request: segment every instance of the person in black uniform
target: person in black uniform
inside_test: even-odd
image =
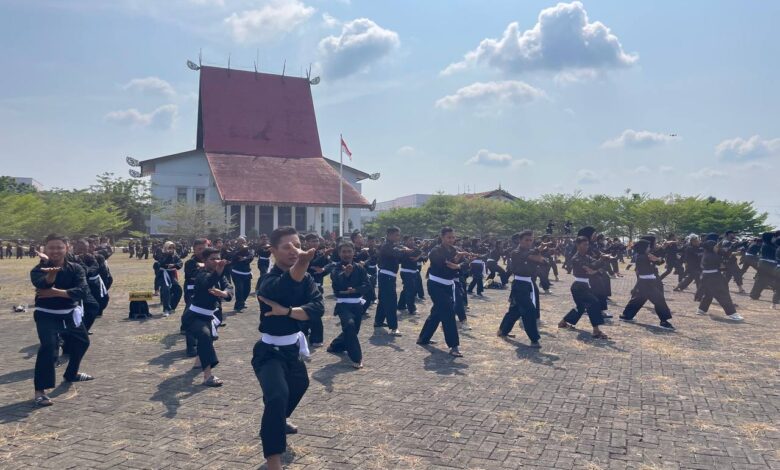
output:
[[[497,273],[502,287],[507,284],[509,276],[505,269],[498,264],[503,254],[503,249],[501,241],[496,241],[495,245],[490,251],[487,258],[486,263],[489,273],[487,279],[490,280],[494,280]]]
[[[306,367],[300,356],[309,356],[306,339],[301,331],[300,324],[324,313],[323,297],[316,283],[308,272],[309,264],[315,257],[316,249],[302,250],[297,231],[292,227],[280,227],[273,231],[270,238],[270,248],[275,261],[273,268],[261,278],[257,293],[261,308],[259,329],[262,335],[253,350],[252,365],[263,392],[264,411],[261,422],[260,436],[268,470],[282,470],[281,455],[286,449],[286,434],[294,434],[298,430],[288,420],[308,388],[309,380]]]
[[[246,309],[246,300],[250,294],[252,275],[251,264],[254,258],[254,252],[248,247],[246,238],[240,236],[237,241],[237,245],[236,250],[232,253],[231,264],[231,275],[235,291],[235,295],[234,312],[240,312]]]
[[[684,276],[684,266],[682,260],[679,255],[680,250],[676,236],[674,233],[669,233],[663,247],[664,258],[666,267],[663,273],[660,274],[659,279],[662,280],[670,274],[674,272],[678,277],[678,285],[681,283]]]
[[[195,286],[195,280],[198,273],[204,266],[204,261],[201,255],[210,242],[206,239],[197,239],[193,241],[193,251],[192,255],[184,264],[184,289],[183,296],[185,303],[185,313],[190,306],[194,294]],[[180,328],[181,333],[186,335],[186,353],[187,357],[195,357],[197,354],[197,341],[195,337],[186,333],[186,330],[183,324],[183,315],[182,318],[182,324]]]
[[[776,258],[776,250],[780,245],[777,241],[777,233],[770,232],[762,233],[762,243],[755,281],[750,293],[751,299],[758,300],[763,290],[769,288],[775,287],[776,278],[775,278],[778,261]]]
[[[571,287],[571,291],[576,307],[570,311],[559,323],[558,328],[574,328],[583,313],[587,312],[593,331],[592,338],[609,339],[599,328],[604,323],[604,318],[601,312],[599,301],[590,288],[589,276],[597,272],[602,266],[604,262],[588,256],[589,242],[588,238],[580,236],[576,241],[576,253],[571,260],[574,277],[574,281]]]
[[[469,284],[466,292],[473,295],[474,289],[476,287],[478,297],[483,297],[484,285],[484,281],[486,270],[486,261],[487,257],[486,253],[472,259],[469,267],[472,280]]]
[[[31,282],[36,289],[34,318],[40,345],[36,358],[34,378],[35,402],[36,406],[50,406],[54,404],[44,391],[55,387],[55,362],[57,355],[58,339],[61,335],[69,344],[69,361],[63,377],[67,382],[79,382],[93,380],[92,376],[79,371],[81,362],[90,344],[88,334],[82,320],[83,310],[80,304],[89,293],[84,269],[77,263],[65,260],[69,245],[65,237],[52,234],[46,238],[44,252],[39,255],[41,262],[30,271]]]
[[[735,321],[740,321],[744,319],[740,314],[736,312],[736,308],[731,298],[726,278],[721,273],[720,268],[722,260],[721,254],[717,252],[717,235],[714,234],[716,239],[709,239],[702,244],[703,252],[701,263],[701,291],[702,298],[696,313],[699,315],[706,315],[713,298],[720,304],[729,319]]]
[[[354,263],[355,248],[353,242],[345,241],[339,246],[338,251],[340,261],[331,273],[332,286],[336,297],[335,315],[339,317],[342,333],[332,341],[327,350],[331,353],[347,352],[355,368],[363,368],[362,351],[358,338],[362,319],[364,311],[363,306],[366,302],[364,297],[370,292],[371,288],[365,268],[359,263]]]
[[[758,269],[758,264],[759,256],[761,249],[762,239],[757,237],[753,239],[748,245],[740,260],[742,265],[741,272],[743,278],[749,268],[752,268],[757,271]]]
[[[388,326],[392,336],[402,336],[398,329],[396,281],[400,261],[413,251],[397,244],[401,237],[401,230],[397,227],[389,227],[386,232],[386,242],[381,246],[378,256],[378,301],[374,324],[375,329]]]
[[[650,241],[643,239],[634,242],[634,248],[637,279],[635,287],[631,290],[632,296],[619,319],[628,322],[633,322],[637,313],[648,300],[653,304],[660,321],[660,327],[669,330],[674,330],[673,326],[669,321],[672,315],[664,297],[663,286],[658,282],[656,264],[663,260],[650,253]]]
[[[199,254],[205,266],[196,273],[191,303],[181,319],[188,336],[194,337],[197,343],[197,356],[195,368],[202,368],[204,380],[202,385],[210,387],[220,387],[224,383],[212,373],[212,369],[217,366],[219,362],[214,347],[214,341],[218,338],[217,327],[221,324],[215,313],[220,309],[222,300],[230,301],[232,296],[228,287],[228,282],[223,273],[228,262],[222,259],[220,251],[214,248],[206,248]]]
[[[308,271],[312,278],[319,288],[321,294],[324,292],[323,285],[324,278],[327,274],[326,270],[331,261],[332,248],[322,249],[320,237],[313,233],[305,235],[306,249],[315,249],[315,256],[309,264]],[[321,316],[315,316],[302,325],[302,330],[307,339],[312,347],[318,347],[322,345],[324,341],[324,328]]]
[[[459,349],[459,335],[455,320],[455,308],[456,288],[454,280],[458,275],[460,270],[460,261],[466,253],[460,252],[453,246],[455,242],[455,234],[453,229],[445,226],[441,231],[441,243],[431,250],[429,257],[431,263],[428,272],[428,292],[433,304],[430,313],[423,326],[418,337],[417,344],[423,345],[432,344],[431,338],[441,323],[446,343],[450,350],[449,354],[454,357],[463,357]]]
[[[549,219],[548,222],[546,229],[546,234],[548,235],[552,235],[556,224],[554,223],[553,219]]]
[[[517,245],[511,255],[510,270],[514,276],[510,297],[509,311],[505,314],[497,332],[497,336],[502,338],[511,337],[510,333],[518,319],[521,319],[526,333],[531,341],[531,348],[541,348],[539,341],[540,337],[537,324],[539,304],[539,297],[538,288],[533,279],[535,275],[538,265],[544,263],[544,258],[539,254],[532,253],[532,249],[534,240],[532,231],[528,230],[513,235],[512,240]]]
[[[417,290],[418,261],[423,254],[415,245],[415,239],[408,235],[403,237],[403,244],[410,251],[402,257],[400,263],[400,274],[402,281],[402,291],[398,300],[397,307],[397,311],[407,310],[409,315],[416,315],[416,306],[415,301]]]
[[[182,297],[182,289],[178,282],[178,270],[182,269],[183,263],[176,252],[174,243],[170,241],[166,241],[163,246],[161,253],[157,256],[158,260],[154,264],[159,280],[155,284],[160,286],[160,298],[163,309],[163,316],[167,317],[174,313]]]
[[[607,271],[608,267],[605,263],[605,267],[601,268],[595,273],[588,275],[592,292],[598,299],[602,314],[606,318],[612,318],[612,314],[608,310],[608,301],[611,294],[611,280]],[[590,240],[589,252],[587,253],[594,259],[606,261],[610,261],[612,258],[602,252],[597,241],[598,235],[594,227],[586,226],[578,231],[578,236],[584,236]]]
[[[573,228],[573,223],[569,220],[567,220],[564,225],[564,234],[567,235],[571,235]]]
[[[258,257],[258,261],[257,265],[260,273],[259,276],[261,277],[270,270],[271,264],[270,258],[271,256],[270,246],[268,242],[268,234],[261,234],[258,241],[258,247],[256,251]]]
[[[727,284],[733,278],[740,294],[746,294],[743,284],[742,272],[737,263],[736,254],[739,248],[736,238],[736,233],[730,230],[725,232],[724,237],[720,244],[720,246],[716,251],[721,255],[723,264],[725,268],[725,277]]]
[[[371,260],[371,254],[362,235],[359,231],[356,230],[350,234],[350,240],[354,247],[354,253],[353,261],[357,263],[365,270],[369,280],[369,288],[363,295],[363,315],[365,316],[369,307],[375,299],[375,294],[371,278],[372,276],[371,271],[376,272],[376,263],[374,260],[374,267],[369,269],[369,263]]]
[[[691,234],[686,237],[686,242],[683,251],[683,256],[682,260],[685,266],[683,277],[679,284],[673,290],[679,292],[683,291],[693,282],[695,282],[697,293],[699,290],[699,286],[701,274],[701,255],[702,257],[701,243],[698,235]]]
[[[422,273],[423,268],[424,264],[428,261],[428,252],[430,251],[430,247],[423,246],[418,240],[417,242],[417,247],[421,253],[420,257],[417,259],[416,268],[415,284],[416,286],[416,301],[421,302],[425,300],[425,291],[423,286]]]

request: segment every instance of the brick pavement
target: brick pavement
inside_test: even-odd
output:
[[[657,330],[657,317],[649,310],[640,311],[637,324],[614,324],[605,328],[612,341],[591,341],[585,316],[578,331],[558,331],[556,323],[571,304],[566,274],[542,300],[542,351],[529,350],[522,329],[513,341],[503,342],[494,336],[509,291],[486,290],[489,300],[471,300],[473,331],[462,333],[463,359],[450,359],[442,343],[426,349],[413,344],[430,303],[419,305],[423,318],[401,317],[402,338],[375,335],[368,320],[361,334],[367,368],[355,372],[347,359],[318,350],[308,364],[312,385],[294,417],[301,433],[291,438],[286,460],[291,469],[529,468],[584,469],[780,469],[780,379],[780,340],[775,330],[780,312],[769,310],[769,303],[734,295],[748,321],[738,325],[725,321],[716,304],[708,317],[695,316],[692,294],[668,294],[678,332]],[[117,282],[111,307],[97,323],[82,369],[98,377],[94,382],[59,387],[51,394],[56,406],[35,410],[30,401],[37,340],[31,314],[12,314],[7,307],[19,300],[0,293],[0,352],[4,360],[0,374],[0,460],[3,468],[258,468],[263,460],[257,432],[263,404],[250,361],[258,319],[254,312],[230,316],[216,347],[222,362],[215,372],[226,382],[222,389],[206,389],[183,351],[183,337],[178,335],[179,315],[139,322],[127,321],[126,290],[151,283],[150,264],[118,260],[113,265]],[[616,314],[626,301],[634,273],[613,283]],[[338,332],[330,298],[326,303],[326,343]],[[9,278],[8,264],[0,263],[0,281],[25,283]]]

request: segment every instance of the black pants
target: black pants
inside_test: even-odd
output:
[[[574,282],[570,288],[576,307],[577,308],[571,310],[564,318],[566,322],[572,325],[576,325],[583,313],[587,312],[591,324],[594,328],[605,323],[601,312],[599,300],[593,293],[588,283],[580,282]]]
[[[235,297],[234,310],[240,310],[246,308],[246,301],[249,295],[251,288],[251,282],[252,276],[233,273],[232,279],[235,291]]]
[[[776,264],[763,261],[759,261],[756,277],[755,276],[755,281],[750,293],[750,297],[755,300],[759,299],[761,294],[764,289],[770,289],[775,285],[776,279]]]
[[[645,303],[649,301],[654,305],[656,313],[661,321],[665,321],[672,318],[671,312],[666,302],[662,288],[659,284],[657,279],[637,279],[637,283],[632,291],[632,296],[625,308],[622,315],[626,318],[633,319]]]
[[[362,362],[362,349],[359,342],[358,335],[360,330],[362,318],[364,312],[363,305],[358,303],[354,304],[346,303],[337,303],[335,309],[335,314],[339,317],[341,325],[342,333],[335,338],[330,344],[329,349],[334,352],[339,352],[346,351],[352,362],[357,363]]]
[[[416,294],[418,299],[424,300],[425,298],[425,292],[423,286],[421,271],[422,270],[418,270],[416,274],[415,282],[416,286]]]
[[[187,310],[184,314],[182,320],[188,339],[188,350],[191,345],[191,341],[194,340],[197,353],[202,368],[210,367],[215,368],[219,363],[214,346],[214,339],[211,331],[212,321],[211,317]]]
[[[588,277],[589,278],[592,293],[596,296],[599,301],[599,306],[602,311],[608,310],[608,304],[607,300],[611,293],[611,281],[608,275],[603,272],[598,272]]]
[[[402,291],[397,303],[397,309],[400,310],[406,308],[410,314],[416,313],[415,299],[417,295],[417,286],[416,281],[417,273],[403,272],[403,270],[400,274],[403,286]]]
[[[287,447],[285,429],[286,418],[290,417],[305,393],[309,385],[309,379],[306,366],[299,356],[299,349],[297,345],[285,346],[273,346],[258,341],[253,348],[252,366],[263,392],[264,411],[262,416],[260,433],[264,456],[267,457],[284,453]]]
[[[467,320],[466,307],[468,304],[468,300],[465,289],[465,283],[457,279],[455,279],[456,292],[454,309],[455,307],[455,314],[459,321],[463,322]]]
[[[375,317],[374,326],[381,326],[386,321],[390,329],[398,329],[397,312],[397,307],[396,278],[381,272],[378,276],[378,303]]]
[[[537,307],[539,305],[538,288],[535,284],[519,280],[515,280],[512,284],[512,289],[510,295],[510,303],[509,310],[504,316],[498,329],[502,335],[507,335],[510,333],[518,319],[521,319],[526,333],[531,341],[535,342],[540,339],[537,323],[538,314]],[[531,301],[531,295],[535,297]]]
[[[171,285],[167,286],[164,282],[160,287],[160,299],[164,311],[175,311],[182,297],[182,287],[176,282],[171,280]]]
[[[506,271],[495,261],[489,261],[487,265],[489,272],[487,279],[492,281],[495,277],[498,273],[501,284],[504,285],[507,283],[509,277]]]
[[[483,274],[481,273],[479,274],[473,274],[472,280],[468,287],[468,292],[469,294],[473,293],[474,287],[476,286],[478,296],[483,294],[484,288]]]
[[[371,289],[364,297],[367,301],[364,306],[364,310],[367,310],[371,304],[373,304],[377,299],[376,293],[377,279],[377,271],[376,267],[371,267],[367,266],[368,279],[371,285]]]
[[[444,334],[445,340],[448,347],[454,348],[459,346],[459,336],[455,319],[455,305],[453,296],[455,291],[452,286],[442,284],[428,279],[428,292],[431,298],[432,304],[431,311],[422,328],[419,335],[419,342],[425,343],[429,342],[441,323]]]
[[[668,259],[666,263],[666,268],[664,272],[659,275],[660,279],[662,280],[670,274],[674,272],[678,277],[678,283],[681,283],[684,275],[683,263],[679,260]]]
[[[690,267],[685,270],[683,277],[677,287],[679,290],[683,290],[687,288],[692,282],[695,282],[696,290],[699,291],[699,287],[701,274],[701,269],[697,267]]]
[[[733,257],[728,259],[726,263],[725,270],[726,280],[727,284],[733,278],[736,285],[741,288],[743,284],[743,278],[741,270],[737,264],[736,260]]]
[[[699,305],[699,309],[706,312],[709,308],[713,298],[718,302],[725,311],[726,315],[730,315],[736,312],[728,287],[728,283],[724,277],[719,273],[702,274],[701,287],[702,298]]]
[[[543,265],[538,267],[537,271],[537,275],[539,279],[539,285],[543,290],[547,291],[551,288],[551,283],[549,279],[549,272],[550,270],[549,265]]]
[[[77,328],[70,313],[64,315],[35,311],[34,318],[40,343],[36,359],[34,377],[34,387],[36,391],[55,388],[55,364],[57,356],[59,335],[68,343],[69,362],[63,376],[67,379],[74,379],[79,371],[80,364],[85,353],[89,347],[90,343],[86,328],[83,322]]]
[[[758,257],[754,255],[743,255],[741,259],[742,266],[741,271],[743,278],[748,269],[752,267],[754,270],[758,270]]]

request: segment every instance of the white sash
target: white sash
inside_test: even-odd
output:
[[[443,285],[447,285],[452,287],[453,302],[456,303],[456,290],[455,281],[451,279],[446,279],[433,275],[429,273],[428,276],[429,280],[436,282]]]
[[[239,271],[235,269],[231,269],[232,273],[237,274],[248,276],[251,276],[251,272],[252,271],[248,272]]]
[[[708,274],[719,273],[719,270],[717,269],[714,269],[710,270],[704,270],[703,269],[702,274]]]
[[[337,298],[335,303],[358,304],[365,304],[366,300],[361,297],[357,298],[349,298],[343,297],[345,298]]]
[[[384,269],[379,269],[379,273],[385,274],[393,277],[397,277],[397,274],[391,271]]]
[[[514,278],[514,282],[519,282],[517,281],[526,282],[530,284],[532,288],[530,295],[531,301],[535,308],[536,306],[535,291],[535,287],[533,281],[531,277],[524,277],[515,275]]]
[[[75,326],[77,327],[81,325],[84,313],[83,305],[79,304],[79,305],[72,309],[50,309],[39,307],[35,307],[35,310],[47,313],[62,315],[72,314],[72,316]]]
[[[108,291],[100,275],[96,275],[91,277],[88,279],[93,281],[97,280],[99,281],[100,289],[100,296],[101,298],[105,297],[108,293]]]
[[[309,357],[310,353],[305,335],[301,332],[283,336],[276,336],[265,333],[262,334],[261,339],[263,343],[275,346],[289,346],[297,343],[299,347],[299,354],[305,357]]]
[[[410,273],[416,274],[418,271],[415,269],[400,268],[400,270],[401,272]]]
[[[217,328],[221,323],[214,315],[216,309],[212,310],[207,309],[194,305],[190,305],[189,308],[192,312],[211,317],[211,332],[213,337],[218,338],[218,333]]]
[[[655,274],[649,274],[647,275],[639,275],[638,277],[641,279],[647,280],[651,280],[656,279],[656,278]]]
[[[575,277],[575,282],[580,282],[588,284],[590,287],[589,279],[587,278],[583,278]]]

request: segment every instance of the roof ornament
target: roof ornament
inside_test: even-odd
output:
[[[229,77],[230,74],[231,56],[231,53],[229,53],[227,67],[227,71]]]
[[[306,77],[310,85],[316,85],[320,83],[320,76],[314,77],[312,80],[311,75],[312,65],[310,62],[310,65],[306,73]]]
[[[129,169],[129,171],[128,171],[131,177],[138,178],[142,177],[142,173],[138,171],[133,169]]]
[[[376,208],[377,203],[376,199],[374,199],[371,204],[369,208],[369,209],[372,213]]]
[[[192,70],[197,71],[200,69],[200,66],[189,60],[187,60],[187,64],[188,68]]]
[[[285,75],[286,65],[286,58],[284,61],[282,74],[281,75],[283,79]]]
[[[129,156],[126,156],[126,162],[129,166],[134,167],[140,167],[141,165],[139,161]]]
[[[259,49],[257,49],[256,52],[256,58],[254,64],[255,80],[257,80],[258,69],[259,55]]]

